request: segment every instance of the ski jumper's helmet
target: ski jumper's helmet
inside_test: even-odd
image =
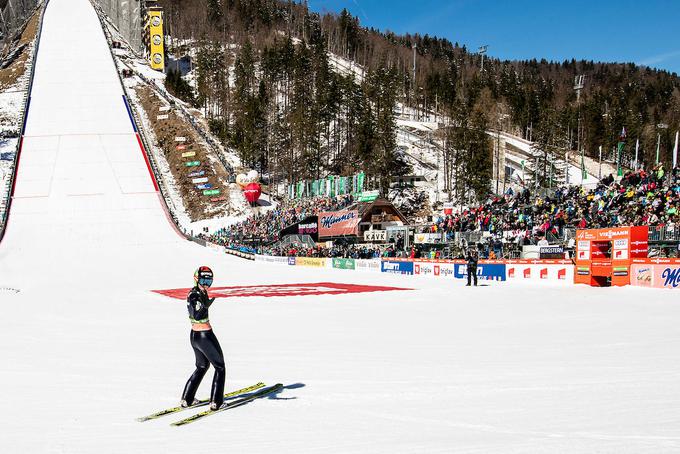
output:
[[[194,280],[196,285],[201,285],[207,287],[211,287],[213,280],[213,272],[209,267],[205,266],[201,266],[195,271],[194,276]]]

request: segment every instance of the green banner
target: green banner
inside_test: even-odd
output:
[[[196,167],[201,165],[200,161],[188,161],[190,162],[185,162],[185,166],[188,167]]]
[[[357,179],[357,185],[356,192],[359,193],[363,192],[364,182],[365,178],[365,174],[366,173],[362,172],[358,174]]]
[[[377,191],[370,191],[364,192],[359,195],[358,200],[360,202],[372,202],[376,200],[379,196],[379,191],[375,190]]]
[[[356,269],[355,259],[335,258],[333,258],[332,263],[332,267],[337,269],[354,270]]]
[[[205,190],[203,191],[203,195],[208,196],[218,195],[220,194],[220,190],[218,189],[212,189],[210,190]]]

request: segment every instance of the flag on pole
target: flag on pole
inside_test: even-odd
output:
[[[626,135],[626,131],[624,126],[623,128],[617,146],[617,176],[623,176],[623,170],[621,165],[621,161],[622,155],[625,145]]]
[[[637,138],[636,141],[635,157],[634,164],[634,170],[636,170],[638,169],[638,165],[639,147],[639,138]]]
[[[585,163],[584,154],[584,150],[582,150],[581,153],[581,166],[582,180],[587,180],[588,175],[586,170]]]
[[[673,154],[673,168],[674,170],[677,166],[678,148],[679,145],[678,140],[679,142],[680,131],[676,131],[675,144]]]

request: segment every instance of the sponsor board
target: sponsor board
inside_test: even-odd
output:
[[[580,260],[590,260],[590,241],[579,240],[577,244],[577,259]]]
[[[157,120],[165,120],[169,119],[169,115],[165,114],[163,115],[157,115]]]
[[[295,266],[296,264],[296,257],[288,257],[288,261],[287,262],[289,266]]]
[[[203,195],[208,196],[218,195],[220,194],[220,190],[218,189],[211,189],[207,190],[203,190]]]
[[[203,170],[199,171],[196,171],[188,174],[188,176],[189,178],[200,177],[205,175],[205,171]]]
[[[196,156],[196,152],[195,151],[191,151],[189,152],[185,152],[181,154],[181,157],[185,158],[188,157],[192,157]]]
[[[323,212],[318,215],[319,219],[319,237],[323,238],[350,235],[356,235],[360,218],[357,210],[341,210],[343,211],[329,212]]]
[[[629,273],[628,268],[629,267],[613,267],[613,273],[612,271],[613,276],[628,276]]]
[[[372,202],[376,200],[379,196],[379,192],[378,190],[374,190],[372,191],[365,191],[361,193],[358,197],[358,201],[361,202]]]
[[[169,106],[161,106],[159,109],[160,112],[166,112],[171,110],[171,107]]]
[[[506,264],[507,280],[526,280],[524,279],[559,281],[570,284],[573,283],[574,271],[574,266],[570,263],[558,263],[554,264],[548,263],[542,264],[538,263],[532,264],[515,263],[511,261]]]
[[[410,290],[406,288],[402,288],[382,286],[361,285],[323,282],[321,283],[285,284],[273,285],[249,286],[221,287],[212,287],[210,290],[210,296],[217,298],[256,297],[283,297],[321,295],[325,294],[336,295],[372,292],[401,291]],[[185,300],[190,288],[180,288],[179,289],[157,290],[153,290],[153,292],[172,298],[180,300]]]
[[[414,239],[414,244],[439,244],[444,242],[444,233],[421,233],[419,234],[415,234]]]
[[[222,196],[218,197],[215,197],[210,199],[210,202],[220,202],[225,201],[227,200],[226,196]]]
[[[381,260],[379,259],[369,260],[371,259],[356,259],[355,262],[356,270],[361,271],[377,272],[381,272]]]
[[[382,242],[386,241],[387,237],[387,232],[384,230],[369,230],[364,232],[364,241],[369,242]]]
[[[196,178],[192,179],[192,184],[197,184],[206,183],[208,182],[208,178],[206,177],[199,177],[201,178]]]
[[[203,184],[199,184],[194,187],[199,190],[205,190],[212,189],[213,187],[213,185],[209,183],[205,183]]]
[[[411,261],[382,261],[381,266],[381,272],[395,274],[414,275],[414,263]]]
[[[631,265],[631,284],[637,286],[656,288],[663,288],[676,289],[680,288],[680,263],[670,263],[668,264],[635,264]]]
[[[303,257],[296,257],[296,266],[310,267],[319,268],[325,268],[327,259],[323,258]]]
[[[564,248],[561,246],[550,246],[548,247],[540,247],[539,252],[539,259],[564,259]]]
[[[181,151],[181,150],[185,150],[186,149],[186,145],[177,145],[176,148],[176,150]]]
[[[185,137],[177,136],[179,137],[175,137],[175,142],[186,142],[187,140],[187,138]]]
[[[477,275],[480,280],[493,280],[506,281],[506,264],[486,263],[479,263],[477,269]],[[455,272],[454,276],[459,279],[467,279],[467,264],[457,264],[455,268]]]
[[[355,270],[356,268],[355,260],[353,259],[339,258],[333,258],[332,261],[332,268],[338,269],[351,270]]]
[[[256,255],[255,260],[257,261],[271,263],[283,264],[287,264],[288,262],[288,257],[273,256],[261,255]]]
[[[190,162],[185,162],[185,166],[188,167],[195,167],[200,166],[200,161],[188,161]]]

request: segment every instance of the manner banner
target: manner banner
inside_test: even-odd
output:
[[[343,211],[331,212],[323,212],[319,214],[319,238],[326,238],[351,235],[355,236],[358,234],[359,214],[357,210],[341,210]]]
[[[644,264],[633,264],[631,267],[631,285],[638,286],[656,288],[664,288],[675,289],[680,288],[680,263],[656,264],[646,263]]]

